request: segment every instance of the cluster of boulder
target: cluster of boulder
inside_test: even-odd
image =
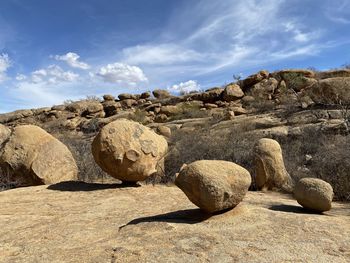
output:
[[[0,165],[2,169],[6,168],[13,177],[19,181],[21,186],[44,184],[52,184],[64,181],[77,180],[78,170],[72,155],[66,146],[49,134],[37,126],[29,125],[18,126],[11,130],[5,126],[0,125]],[[163,136],[157,134],[149,128],[131,120],[121,119],[113,122],[103,127],[92,142],[92,153],[97,164],[109,175],[128,184],[146,180],[149,177],[164,168],[164,160],[168,147],[167,142]],[[234,208],[242,201],[252,182],[252,177],[246,169],[232,162],[216,160],[200,160],[183,166],[176,176],[175,184],[185,193],[189,200],[206,212],[211,213],[219,212]],[[330,210],[333,197],[333,189],[329,184],[319,179],[311,178],[303,178],[295,186],[284,165],[281,147],[276,140],[265,138],[258,140],[254,148],[255,180],[256,187],[260,190],[281,190],[287,192],[293,192],[297,200],[303,207],[321,212]]]

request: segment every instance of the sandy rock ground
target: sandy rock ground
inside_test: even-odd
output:
[[[249,192],[243,202],[234,209],[225,213],[209,217],[191,204],[183,193],[175,187],[159,186],[145,186],[134,188],[122,188],[115,184],[62,183],[57,185],[22,188],[0,192],[0,262],[50,262],[54,263],[63,262],[319,262],[350,262],[350,204],[334,203],[332,210],[321,214],[313,214],[304,210],[289,196],[276,193]]]

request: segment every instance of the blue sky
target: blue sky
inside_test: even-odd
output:
[[[25,108],[32,108],[59,104],[68,99],[80,99],[89,95],[118,94],[124,92],[135,93],[156,88],[165,88],[175,92],[183,90],[202,89],[231,82],[233,74],[248,75],[262,69],[275,70],[285,68],[302,68],[313,67],[323,70],[337,67],[350,62],[350,0],[208,0],[86,0],[82,1],[62,0],[0,0],[0,113]]]

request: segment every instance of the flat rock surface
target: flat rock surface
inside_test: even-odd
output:
[[[334,203],[333,209],[323,214],[313,214],[304,210],[289,196],[276,193],[249,192],[243,202],[234,209],[225,213],[209,217],[191,204],[183,193],[175,187],[159,186],[145,186],[134,188],[125,188],[110,184],[62,183],[50,187],[44,186],[22,188],[0,192],[0,262],[140,262],[328,262],[350,262],[350,204]]]

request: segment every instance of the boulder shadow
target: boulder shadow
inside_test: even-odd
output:
[[[89,183],[77,181],[65,181],[67,182],[62,182],[54,184],[48,186],[47,189],[51,190],[60,191],[78,192],[79,191],[93,191],[110,189],[129,188],[127,187],[134,188],[142,186],[138,184],[124,183],[105,184],[99,183]]]
[[[268,208],[269,209],[275,211],[285,212],[289,213],[306,214],[316,214],[321,215],[324,213],[316,211],[304,208],[300,206],[294,205],[288,205],[282,204],[280,205],[273,205]]]
[[[161,222],[173,223],[184,224],[194,224],[202,222],[211,217],[212,215],[205,212],[199,209],[187,209],[185,210],[181,210],[153,216],[143,217],[135,219],[120,227],[119,226],[119,230],[127,226],[141,224],[139,223]]]

